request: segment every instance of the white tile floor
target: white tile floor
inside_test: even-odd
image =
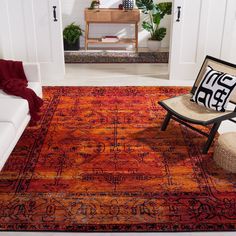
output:
[[[48,81],[44,81],[43,85],[58,85],[81,86],[151,86],[172,85],[173,83],[168,80],[168,64],[103,64],[66,64],[66,77],[62,80]],[[173,85],[192,85],[193,81],[176,81]]]
[[[43,86],[192,86],[194,81],[170,81],[168,78],[168,64],[95,64],[66,64],[66,75],[63,80],[59,80],[43,81]],[[236,232],[208,233],[205,232],[201,233],[32,233],[0,232],[0,236],[73,236],[118,236],[122,235],[129,236],[171,236],[175,235],[182,236],[199,236],[197,235],[206,236],[235,236]],[[236,125],[230,122],[226,122],[221,126],[220,132],[230,131],[236,129]]]

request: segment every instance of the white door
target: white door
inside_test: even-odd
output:
[[[236,1],[234,0],[228,0],[227,2],[227,6],[225,22],[223,39],[222,46],[221,58],[234,64],[236,64]]]
[[[64,75],[65,70],[63,50],[62,31],[61,13],[60,0],[0,0],[0,41],[1,57],[5,59],[20,60],[28,62],[40,62],[41,74],[43,79],[61,79]]]
[[[172,31],[172,36],[170,50],[170,79],[177,80],[195,80],[196,77],[202,63],[206,55],[214,56],[219,58],[221,53],[225,14],[227,0],[174,0],[173,8]]]

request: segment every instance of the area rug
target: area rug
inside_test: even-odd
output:
[[[158,100],[188,92],[190,88],[164,87],[45,87],[43,92],[45,101],[40,122],[37,126],[27,128],[0,174],[0,230],[17,231],[92,232],[98,231],[103,232],[154,231],[158,232],[201,231],[231,231],[236,229],[236,175],[226,172],[215,164],[212,157],[212,147],[207,155],[202,155],[201,151],[205,138],[172,120],[166,132],[161,132],[160,127],[165,114],[164,110],[157,104]]]
[[[91,51],[79,51],[75,52],[65,52],[65,62],[68,63],[168,63],[169,53],[167,52],[137,52],[139,53],[133,52],[121,52],[101,51],[97,52]]]

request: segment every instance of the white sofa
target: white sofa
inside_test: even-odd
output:
[[[1,90],[0,91],[0,170],[1,170],[8,158],[25,129],[30,121],[29,108],[27,100],[20,98],[20,97],[8,95]],[[42,89],[40,71],[39,64],[35,63],[24,63],[23,65],[26,76],[28,80],[28,87],[34,90],[38,96],[42,97]]]

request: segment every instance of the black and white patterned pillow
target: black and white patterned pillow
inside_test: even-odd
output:
[[[212,68],[208,66],[201,82],[195,92],[191,100],[197,103],[198,104],[214,110],[224,112],[230,99],[230,96],[233,92],[236,87],[236,77],[222,72],[216,71]]]

